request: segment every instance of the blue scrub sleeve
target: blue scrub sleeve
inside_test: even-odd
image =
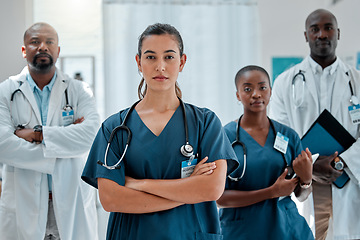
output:
[[[201,157],[209,156],[209,162],[211,162],[220,159],[227,159],[227,176],[237,168],[239,164],[235,153],[227,136],[226,135],[221,123],[215,113],[209,111],[205,117],[204,128],[204,132],[201,140],[200,147]]]
[[[103,123],[102,126],[98,132],[92,146],[84,169],[81,178],[87,183],[91,185],[96,188],[98,187],[97,180],[99,178],[105,178],[113,181],[121,185],[125,185],[125,172],[124,159],[120,164],[120,169],[116,169],[110,170],[101,165],[97,163],[99,159],[103,163],[105,163],[105,154],[108,140],[112,131],[116,126],[120,125],[120,118],[119,114],[115,114]],[[123,152],[125,145],[123,138],[127,137],[125,131],[121,130],[117,132],[112,141],[107,155],[107,165],[112,166],[116,164],[120,158]]]

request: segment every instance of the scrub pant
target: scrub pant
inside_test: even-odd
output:
[[[44,240],[60,240],[59,232],[57,226],[54,211],[52,198],[50,197],[49,196],[48,207],[48,213],[47,222],[46,231],[45,235]]]
[[[316,240],[325,240],[326,238],[329,225],[329,220],[333,217],[332,206],[332,188],[331,190],[332,185],[330,183],[329,185],[313,182],[313,196],[314,200],[315,220],[315,234]]]

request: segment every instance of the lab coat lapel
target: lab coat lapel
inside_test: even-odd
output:
[[[318,115],[320,114],[319,109],[319,104],[317,100],[318,98],[314,76],[314,74],[311,68],[309,61],[309,59],[306,60],[308,61],[303,61],[300,66],[300,69],[304,71],[305,79],[305,84],[306,88],[305,91],[308,91],[312,97],[313,99],[312,103],[315,105],[311,107],[314,111],[317,111]],[[304,97],[306,98],[306,93]]]
[[[334,90],[333,93],[332,98],[331,113],[335,116],[339,115],[337,113],[339,110],[340,105],[345,106],[341,104],[338,103],[342,101],[343,101],[344,98],[348,100],[345,101],[348,101],[348,106],[350,106],[350,101],[349,103],[350,98],[350,94],[349,81],[352,73],[351,72],[349,68],[347,68],[340,60],[339,65],[337,71],[342,71],[339,73],[337,73],[339,77],[335,80]]]
[[[22,92],[29,102],[33,111],[35,114],[38,123],[41,124],[41,120],[40,111],[33,92],[29,84],[26,80],[26,74],[25,76],[21,78],[19,82],[23,82],[21,86],[19,87]]]
[[[61,107],[62,101],[62,97],[65,93],[64,92],[68,85],[68,81],[64,78],[60,71],[57,71],[57,77],[55,81],[54,85],[51,91],[49,103],[49,107],[48,111],[47,122],[46,124],[49,126],[55,116],[55,112],[57,114],[61,114],[61,110],[62,106]],[[56,117],[60,117],[60,115]]]

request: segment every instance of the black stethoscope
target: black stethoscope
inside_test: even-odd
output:
[[[19,88],[14,91],[11,95],[10,100],[10,113],[12,121],[14,126],[16,126],[16,129],[24,129],[30,122],[32,118],[32,109],[31,105],[29,101],[24,94],[20,88],[23,83],[24,82],[20,82],[20,84]],[[12,110],[12,105],[14,101],[15,96],[18,92],[22,94],[28,103],[28,104],[30,107],[30,115],[29,120],[24,123],[22,123],[16,124],[12,116],[13,111]],[[73,109],[71,105],[69,104],[67,88],[65,90],[65,99],[66,103],[64,107],[63,108],[64,111],[69,111]],[[65,82],[64,79],[63,82]]]
[[[303,103],[304,99],[304,96],[305,80],[306,82],[304,72],[305,71],[299,70],[299,72],[295,74],[292,80],[292,93],[294,102],[296,107],[298,107]],[[302,80],[302,98],[300,104],[296,104],[295,95],[295,82],[298,77],[300,77]],[[349,71],[345,73],[349,78],[349,86],[351,94],[350,101],[350,102],[352,105],[356,105],[360,104],[360,102],[358,98],[354,93],[351,81],[352,81],[352,77],[350,71]]]
[[[228,178],[233,181],[238,181],[242,179],[244,175],[245,174],[247,157],[246,148],[245,144],[241,141],[240,140],[240,124],[242,116],[241,115],[237,123],[236,132],[236,138],[234,142],[232,144],[233,149],[235,150],[234,146],[238,145],[242,146],[243,150],[244,165],[243,168],[242,172],[240,176],[235,178],[228,175]],[[285,168],[289,169],[288,170],[287,177],[285,178],[291,178],[291,177],[293,174],[293,170],[291,166],[289,166],[286,160],[284,153],[280,152],[282,156],[283,160],[285,164]],[[268,119],[270,124],[270,128],[271,128],[276,139],[276,132],[273,123],[269,117]]]
[[[346,71],[346,75],[349,76],[349,86],[351,94],[350,103],[353,105],[358,105],[360,102],[358,98],[354,93],[353,88],[351,82],[352,78],[353,79],[351,75],[350,77],[351,73],[349,70],[347,73]]]
[[[126,153],[131,140],[132,134],[130,129],[126,126],[126,122],[129,115],[134,109],[135,107],[141,100],[139,100],[133,104],[127,112],[123,121],[120,125],[113,129],[108,140],[104,158],[104,163],[99,160],[96,162],[100,165],[110,170],[116,169],[120,169],[121,168],[120,164],[124,157]],[[118,130],[125,130],[128,134],[126,143],[125,148],[120,158],[117,163],[111,166],[107,165],[107,158],[108,152],[111,142],[113,139]],[[185,106],[183,102],[180,98],[178,98],[183,111],[184,124],[185,132],[185,143],[182,147],[181,145],[180,151],[184,157],[189,157],[193,156],[193,147],[190,143],[189,145],[188,132],[187,120],[186,115]]]

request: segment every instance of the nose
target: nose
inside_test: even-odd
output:
[[[329,36],[327,36],[327,33],[324,29],[320,29],[318,33],[318,38],[321,39],[325,39]]]
[[[39,51],[43,51],[47,52],[48,51],[48,47],[46,43],[45,42],[41,42],[39,46]]]
[[[156,66],[156,71],[163,72],[165,71],[165,63],[161,60],[159,60]]]
[[[255,89],[254,90],[252,94],[252,97],[255,98],[260,98],[261,96],[261,94],[259,90]]]

